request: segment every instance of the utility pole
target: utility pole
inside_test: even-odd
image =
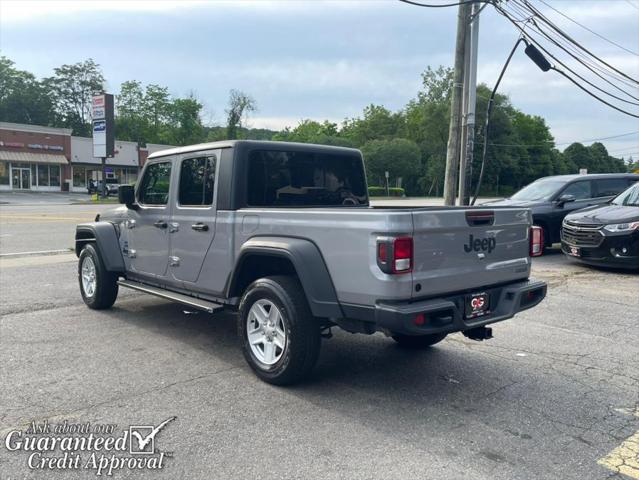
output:
[[[445,174],[444,195],[444,201],[445,205],[454,205],[455,201],[457,186],[457,173],[459,165],[460,153],[461,126],[465,55],[465,48],[467,28],[471,9],[470,2],[460,4],[458,12],[455,52],[453,88],[451,98],[451,113],[447,151]]]
[[[473,3],[465,41],[465,63],[464,76],[462,128],[460,165],[459,170],[459,201],[461,205],[469,205],[472,176],[472,166],[474,150],[475,122],[478,50],[479,17],[480,7],[478,3]]]

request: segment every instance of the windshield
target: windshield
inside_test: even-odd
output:
[[[628,189],[623,192],[618,196],[614,199],[610,202],[615,205],[626,206],[630,206],[639,207],[639,183],[636,183]]]
[[[511,199],[518,200],[539,200],[549,198],[559,190],[566,183],[559,181],[537,181],[527,186],[520,190],[511,197]]]

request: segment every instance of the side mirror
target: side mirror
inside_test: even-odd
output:
[[[123,204],[132,209],[135,203],[135,198],[134,187],[130,185],[120,185],[118,189],[118,200],[120,204]]]
[[[557,205],[562,206],[567,203],[573,202],[575,201],[575,197],[576,196],[567,194],[565,195],[561,195],[557,200]]]

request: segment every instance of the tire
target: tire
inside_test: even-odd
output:
[[[415,336],[396,334],[391,337],[402,347],[413,349],[423,349],[434,345],[442,341],[447,337],[447,333],[434,333],[436,334],[420,335]]]
[[[80,290],[84,303],[91,309],[99,310],[110,308],[114,303],[118,294],[117,274],[112,272],[107,271],[101,258],[97,250],[93,244],[87,244],[83,249],[80,254],[78,266],[78,274]],[[93,275],[95,280],[93,284],[93,289],[90,288],[92,282],[84,278],[85,274],[90,276],[91,270],[91,266],[93,266]],[[85,265],[88,269],[83,272]]]
[[[308,376],[316,363],[319,353],[321,340],[319,323],[311,313],[303,290],[297,278],[289,276],[273,276],[258,279],[247,288],[240,303],[238,319],[238,332],[244,356],[249,365],[258,377],[264,381],[276,385],[286,385],[298,382]]]

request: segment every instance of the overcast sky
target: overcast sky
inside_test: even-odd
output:
[[[250,126],[278,129],[295,125],[303,118],[337,121],[360,114],[368,103],[382,104],[391,109],[400,109],[415,95],[420,85],[420,74],[427,66],[452,65],[457,8],[419,8],[392,0],[360,1],[267,1],[233,2],[211,1],[198,2],[128,1],[25,1],[0,0],[0,52],[15,61],[18,67],[40,76],[51,76],[53,67],[92,58],[102,66],[110,91],[116,94],[122,81],[133,79],[167,86],[173,95],[195,94],[205,106],[205,123],[222,124],[229,90],[234,87],[251,94],[257,101],[259,110],[250,120]],[[543,73],[519,51],[505,76],[500,91],[509,95],[513,104],[527,113],[545,116],[560,149],[567,143],[639,131],[639,121],[600,105],[553,72]],[[639,0],[546,0],[548,4],[609,39],[639,54]],[[478,81],[493,85],[510,49],[519,36],[513,26],[489,7],[481,14]],[[532,0],[540,10],[596,53],[635,78],[639,77],[639,57],[612,45],[563,18],[537,0]],[[639,132],[603,142],[614,155],[639,157]]]

